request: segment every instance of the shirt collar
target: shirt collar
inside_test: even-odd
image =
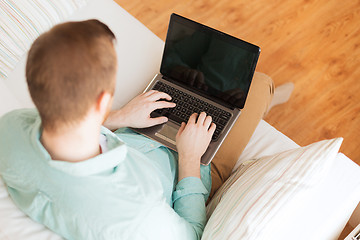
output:
[[[52,160],[49,154],[43,146],[40,141],[41,131],[41,124],[39,124],[36,133],[32,136],[36,137],[37,146],[44,156],[50,166],[71,175],[78,176],[86,176],[98,174],[102,173],[106,171],[112,170],[124,160],[126,156],[127,152],[127,148],[125,144],[111,131],[104,127],[101,128],[101,135],[105,136],[106,140],[106,145],[107,151],[93,158],[79,162],[68,162],[64,161]]]
[[[67,173],[71,175],[78,176],[87,176],[102,173],[106,171],[113,170],[117,166],[124,160],[126,156],[127,150],[126,146],[123,144],[110,150],[95,157],[84,161],[78,162],[72,163],[74,162],[69,162],[53,160],[49,160],[49,165],[52,167]]]

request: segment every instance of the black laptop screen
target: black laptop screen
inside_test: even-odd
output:
[[[255,69],[260,51],[259,47],[190,20],[174,14],[172,14],[169,26],[161,67],[161,73],[166,77],[181,84],[196,90],[198,94],[205,95],[220,103],[227,103],[227,105],[242,109],[244,105]]]

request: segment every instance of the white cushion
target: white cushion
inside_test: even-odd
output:
[[[17,99],[16,99],[12,93],[4,83],[1,78],[0,81],[0,117],[5,113],[14,109],[22,107],[21,106],[21,105]]]
[[[1,26],[0,31],[0,80],[5,79],[28,49],[32,42],[42,33],[47,30],[55,24],[63,20],[77,9],[86,4],[86,0],[63,0],[59,1],[45,0],[34,0],[30,1],[16,0],[10,1],[0,1],[0,22]]]
[[[238,170],[231,176],[215,195],[207,208],[207,216],[210,217],[205,229],[203,239],[265,239],[271,229],[267,228],[267,224],[273,220],[285,207],[291,201],[296,201],[297,196],[303,197],[302,193],[310,187],[314,186],[320,182],[327,174],[336,157],[342,142],[341,138],[331,140],[327,140],[315,143],[305,147],[290,150],[273,155],[247,161],[242,163]]]

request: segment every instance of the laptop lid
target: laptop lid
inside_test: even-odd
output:
[[[173,13],[171,16],[160,71],[166,80],[172,81],[220,104],[232,108],[237,108],[242,109],[245,103],[261,49],[257,46],[216,30]]]

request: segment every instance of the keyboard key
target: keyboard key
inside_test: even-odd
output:
[[[224,129],[224,126],[218,124],[217,123],[216,128],[220,130],[220,131]]]
[[[226,123],[227,122],[223,119],[221,118],[220,117],[218,121],[220,125],[225,125]]]
[[[231,114],[229,115],[225,114],[221,114],[219,117],[222,119],[226,120],[226,121],[230,119]]]

